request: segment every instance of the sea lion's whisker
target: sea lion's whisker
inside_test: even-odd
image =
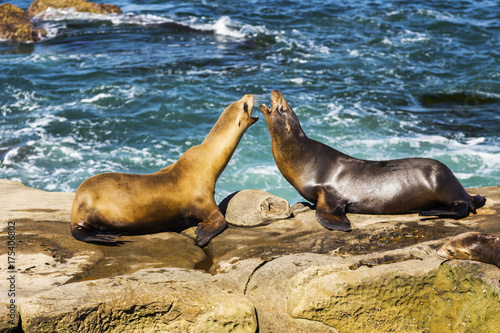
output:
[[[261,95],[253,95],[254,97],[254,105],[256,105],[265,104],[269,102],[269,98],[265,95],[263,94]]]

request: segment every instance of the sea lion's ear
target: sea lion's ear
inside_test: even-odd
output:
[[[289,124],[287,122],[286,127],[286,128],[288,135],[291,131],[291,128]]]

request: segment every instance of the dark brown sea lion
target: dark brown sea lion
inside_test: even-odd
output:
[[[345,213],[378,214],[395,214],[418,213],[422,216],[437,216],[457,219],[467,217],[470,212],[476,213],[476,208],[482,207],[487,199],[481,196],[470,196],[453,174],[445,165],[435,160],[423,158],[412,158],[382,161],[372,161],[353,158],[319,142],[308,138],[302,129],[296,115],[278,90],[274,90],[271,95],[272,101],[271,109],[261,103],[260,107],[266,119],[271,138],[273,156],[280,171],[290,184],[307,200],[316,204],[316,217],[325,228],[347,231],[352,229]]]
[[[496,265],[498,267],[500,267],[500,237],[496,235],[476,232],[467,232],[453,237],[437,250],[439,256],[449,259],[456,259],[475,260]]]
[[[99,233],[136,234],[154,233],[174,227],[185,219],[190,219],[201,222],[196,230],[196,243],[200,246],[204,246],[215,236],[226,228],[227,224],[214,199],[215,183],[227,165],[245,131],[259,119],[251,114],[254,101],[253,95],[247,95],[226,108],[206,138],[202,143],[187,150],[177,162],[155,173],[142,175],[136,174],[110,173],[96,175],[83,182],[76,192],[71,214],[71,231],[74,237],[81,241],[105,244],[117,243],[117,235]]]

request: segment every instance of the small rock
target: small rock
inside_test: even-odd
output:
[[[20,42],[36,42],[45,37],[47,33],[44,29],[36,28],[30,20],[28,15],[21,9],[11,4],[2,4],[0,7],[0,39],[5,39],[9,41]]]
[[[78,12],[84,12],[107,15],[112,14],[122,14],[121,8],[115,5],[109,4],[97,4],[89,1],[81,0],[35,0],[30,6],[27,11],[28,15],[33,18],[34,17],[48,9],[50,7],[54,9],[65,9],[74,8]]]
[[[286,200],[264,191],[256,190],[242,190],[226,198],[221,204],[221,210],[225,212],[225,217],[228,223],[238,226],[251,227],[268,224],[273,221],[281,220],[291,217],[292,213]]]
[[[312,206],[313,207],[310,203],[303,202],[299,202],[291,206],[290,209],[293,213],[295,215],[312,210]]]

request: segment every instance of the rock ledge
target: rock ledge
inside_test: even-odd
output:
[[[496,332],[500,331],[500,269],[494,265],[464,260],[445,261],[437,256],[436,249],[452,236],[468,231],[476,231],[500,234],[500,186],[472,190],[488,197],[487,205],[475,215],[459,221],[444,219],[422,219],[415,215],[381,216],[348,214],[354,231],[347,233],[326,230],[315,221],[314,210],[304,205],[293,205],[293,216],[255,227],[240,227],[232,225],[202,249],[194,245],[194,227],[186,227],[183,231],[124,237],[125,243],[117,247],[107,247],[79,242],[69,232],[70,210],[74,194],[40,191],[12,181],[0,180],[0,249],[0,268],[14,278],[0,280],[0,288],[4,293],[12,287],[16,294],[3,299],[0,314],[0,332],[126,332],[130,331],[209,332],[327,332],[363,331],[380,332],[404,330],[410,332]],[[260,206],[253,196],[248,196],[248,206]]]

